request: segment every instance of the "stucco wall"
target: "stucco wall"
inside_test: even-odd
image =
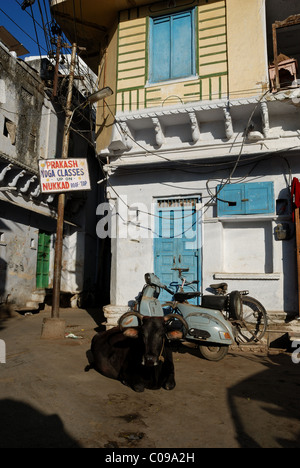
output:
[[[1,138],[1,152],[29,168],[37,171],[37,160],[40,155],[40,148],[45,148],[45,140],[42,126],[44,98],[43,85],[36,72],[19,62],[8,52],[2,47],[0,47],[0,72],[4,90],[3,94],[0,120]],[[5,122],[10,121],[15,128],[15,135],[4,135]],[[45,154],[44,150],[41,154]]]
[[[203,221],[199,227],[202,237],[202,282],[203,292],[213,282],[227,281],[230,289],[250,290],[250,295],[258,298],[269,311],[282,311],[291,312],[296,311],[297,292],[295,278],[296,259],[294,255],[295,238],[284,241],[277,241],[274,232],[275,226],[283,220],[275,214],[264,216],[239,216],[235,219],[217,218],[215,202],[203,209]],[[169,197],[177,198],[197,195],[201,195],[204,204],[209,200],[206,184],[207,180],[213,193],[219,180],[225,177],[224,171],[204,174],[190,172],[182,170],[141,173],[137,175],[112,177],[111,182],[119,196],[109,189],[111,206],[116,206],[117,238],[112,238],[111,304],[126,305],[137,296],[144,283],[144,273],[154,270],[153,241],[153,216],[147,217],[140,213],[137,220],[135,203],[140,210],[152,211],[157,198]],[[251,178],[244,178],[243,182],[264,181],[272,181],[274,185],[275,198],[289,198],[286,182],[287,167],[281,160],[273,160],[265,163],[261,162],[251,174]],[[289,161],[294,176],[300,175],[300,167],[296,159],[291,157]],[[246,167],[238,169],[232,182],[236,182],[247,173]],[[138,223],[147,228],[139,231],[134,223]],[[132,208],[128,212],[125,203]],[[291,219],[287,217],[285,221],[290,223]]]
[[[24,307],[27,301],[31,300],[31,293],[36,290],[36,273],[38,242],[38,235],[40,230],[45,230],[50,232],[55,230],[55,221],[48,218],[10,204],[0,201],[1,218],[0,219],[0,231],[1,235],[0,246],[0,269],[2,272],[0,280],[0,295],[4,301],[9,294],[9,302]],[[53,267],[54,242],[52,237],[51,247],[50,268]]]
[[[105,83],[113,88],[115,92],[114,100],[116,104],[115,112],[133,111],[153,107],[228,98],[240,98],[260,95],[267,90],[268,82],[265,0],[211,0],[207,1],[201,0],[196,7],[196,76],[154,84],[148,83],[149,65],[149,20],[151,16],[167,14],[173,11],[169,9],[156,10],[151,7],[121,11],[118,29],[113,29],[105,54],[100,65],[101,78],[105,75]],[[108,146],[111,133],[110,117],[103,106],[99,104],[97,122],[99,132],[97,143],[98,151]],[[108,104],[114,112],[113,100],[111,97]],[[197,3],[188,5],[194,8]]]
[[[1,105],[0,126],[0,171],[11,163],[15,166],[6,172],[0,182],[0,206],[0,296],[6,297],[10,293],[10,301],[22,307],[30,300],[32,292],[36,290],[36,276],[38,241],[39,230],[51,235],[49,275],[49,288],[52,288],[56,225],[55,214],[55,204],[51,205],[47,195],[39,195],[39,182],[38,178],[24,190],[33,175],[38,175],[38,158],[56,158],[61,156],[64,121],[65,117],[60,107],[57,113],[51,100],[45,95],[43,84],[37,72],[28,65],[16,59],[4,46],[0,45],[0,101]],[[88,286],[93,288],[95,279],[97,239],[95,239],[95,213],[97,198],[98,163],[85,137],[76,131],[71,131],[69,148],[71,157],[87,157],[91,159],[90,169],[93,191],[67,197],[65,220],[73,222],[74,226],[65,223],[62,280],[62,292],[77,292]],[[92,248],[96,255],[87,260],[86,256]],[[7,120],[11,122],[14,132],[7,131]],[[16,184],[10,191],[6,190],[12,183]],[[18,179],[14,176],[21,174],[22,169],[25,173]],[[72,123],[77,130],[76,118]]]
[[[229,94],[230,98],[235,98],[259,95],[268,89],[268,70],[267,55],[266,32],[266,23],[265,0],[226,0],[227,8],[228,54],[229,77]]]

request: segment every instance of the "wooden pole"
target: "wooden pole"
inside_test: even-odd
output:
[[[279,71],[278,60],[278,56],[277,37],[277,29],[276,24],[273,24],[272,26],[273,46],[274,62],[275,72],[275,80],[276,90],[277,92],[280,88]]]
[[[55,249],[54,271],[53,286],[52,311],[51,318],[59,318],[61,278],[62,261],[63,239],[64,211],[65,205],[65,193],[60,193],[58,200],[58,210],[57,225]],[[76,44],[73,44],[72,51],[67,98],[66,109],[66,114],[62,147],[62,159],[67,159],[68,155],[70,131],[70,124],[72,116],[71,107],[72,101],[74,77],[76,54],[77,48]]]

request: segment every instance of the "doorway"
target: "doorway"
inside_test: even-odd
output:
[[[51,234],[41,231],[39,232],[38,243],[37,262],[36,281],[36,285],[37,289],[44,289],[48,288],[49,282],[49,276],[50,256],[50,252]]]
[[[188,271],[184,271],[183,275],[188,282],[194,281],[198,281],[198,285],[194,285],[194,290],[198,290],[201,286],[201,211],[197,208],[199,207],[200,197],[192,197],[194,198],[166,199],[157,201],[156,214],[154,246],[154,270],[156,275],[160,278],[161,282],[169,286],[174,282],[181,283],[177,271],[171,268],[177,268],[188,269]],[[162,302],[171,300],[171,296],[165,291],[161,291],[160,299]],[[193,302],[197,303],[198,299],[194,299]]]

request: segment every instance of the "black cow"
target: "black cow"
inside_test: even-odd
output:
[[[175,386],[172,352],[169,345],[169,340],[180,339],[184,336],[182,330],[173,328],[171,322],[178,325],[178,321],[173,322],[175,318],[180,320],[187,332],[188,328],[183,318],[175,314],[159,317],[144,316],[136,312],[128,312],[119,319],[119,326],[98,334],[92,340],[91,349],[94,361],[91,367],[93,367],[104,376],[118,380],[138,392],[142,392],[146,388],[153,389],[164,388],[171,391]],[[137,317],[139,322],[139,327],[126,327],[126,322],[132,322],[132,316]]]

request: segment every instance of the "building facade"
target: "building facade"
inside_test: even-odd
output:
[[[299,178],[299,86],[297,65],[300,53],[296,38],[299,31],[299,13],[296,1],[266,0],[209,0],[142,1],[128,2],[119,0],[109,7],[86,1],[82,12],[79,42],[84,43],[86,37],[92,37],[89,63],[95,67],[93,56],[94,48],[101,52],[98,67],[99,83],[113,88],[115,93],[97,113],[98,136],[97,148],[107,186],[107,205],[98,207],[97,236],[111,238],[111,306],[124,310],[143,288],[145,272],[154,271],[166,285],[178,280],[174,267],[188,268],[187,279],[199,281],[199,287],[204,293],[212,282],[228,282],[230,289],[248,290],[263,303],[271,317],[280,313],[284,318],[298,315],[297,269],[291,188],[293,179]],[[71,1],[53,0],[53,10],[57,20],[72,38]],[[278,29],[275,43],[273,33],[276,20]]]
[[[38,309],[40,304],[44,302],[47,291],[52,292],[54,253],[56,230],[56,194],[41,194],[38,167],[38,160],[60,157],[64,124],[64,112],[59,102],[54,102],[45,91],[45,83],[33,66],[37,67],[41,60],[24,62],[0,43],[0,240],[0,302],[12,304],[19,311]],[[86,196],[82,193],[68,198],[64,231],[64,245],[62,279],[62,291],[72,295],[93,287],[96,273],[95,258],[97,239],[95,233],[95,213],[94,207],[97,202],[97,195],[90,193]],[[88,143],[82,136],[74,131],[71,136],[70,146],[73,157],[90,157],[92,180],[96,185],[98,165],[94,151],[90,152]],[[89,219],[87,209],[91,200],[93,208]],[[89,278],[85,277],[88,270]],[[73,124],[76,130],[75,118]],[[91,228],[92,218],[94,223]]]

